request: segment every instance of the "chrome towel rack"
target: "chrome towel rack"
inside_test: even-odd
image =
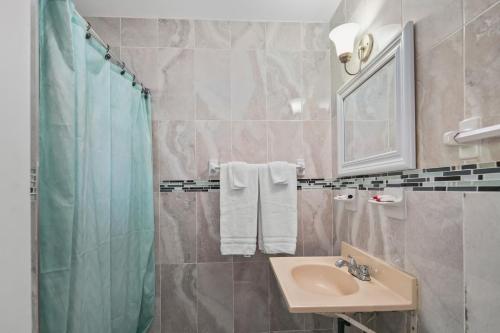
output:
[[[219,174],[220,170],[220,163],[218,160],[212,159],[208,161],[210,162],[208,167],[209,171],[209,176],[215,176]],[[303,159],[297,159],[295,165],[297,169],[297,176],[302,177],[305,175],[305,160]]]

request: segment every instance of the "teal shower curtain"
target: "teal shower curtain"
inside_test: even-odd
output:
[[[86,22],[76,11],[71,0],[40,0],[40,106],[39,237],[40,250],[39,303],[41,333],[126,333],[147,332],[153,320],[155,291],[154,273],[154,229],[150,98],[146,98],[138,86],[133,87],[130,76],[119,74],[121,69],[104,59],[105,50],[93,39],[85,39]]]

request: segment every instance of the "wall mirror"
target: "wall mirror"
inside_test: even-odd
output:
[[[359,74],[341,87],[337,93],[338,170],[340,176],[357,175],[416,168],[415,135],[414,50],[413,25],[410,21],[404,28]]]

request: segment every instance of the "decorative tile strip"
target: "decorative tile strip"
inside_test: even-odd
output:
[[[500,162],[489,162],[491,163],[472,164],[456,166],[409,170],[358,176],[341,177],[336,179],[324,179],[320,178],[308,179],[298,179],[297,190],[325,189],[340,190],[346,188],[356,188],[360,190],[381,190],[387,187],[404,187],[414,191],[433,191],[494,192],[500,192]],[[217,192],[220,188],[219,179],[211,180],[169,180],[160,182],[160,192]]]

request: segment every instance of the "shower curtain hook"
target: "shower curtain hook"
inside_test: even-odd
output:
[[[106,49],[105,60],[110,60],[111,58],[111,56],[109,52],[110,51],[110,47],[109,44],[106,44]]]
[[[137,75],[133,74],[132,85],[133,86],[135,87],[136,83],[135,78],[136,80],[136,76]]]
[[[91,28],[91,24],[87,21],[87,25],[85,37],[86,39],[90,39],[92,36],[91,31],[90,33]]]
[[[124,75],[126,73],[125,66],[125,62],[122,61],[121,68],[121,73],[119,74]]]

